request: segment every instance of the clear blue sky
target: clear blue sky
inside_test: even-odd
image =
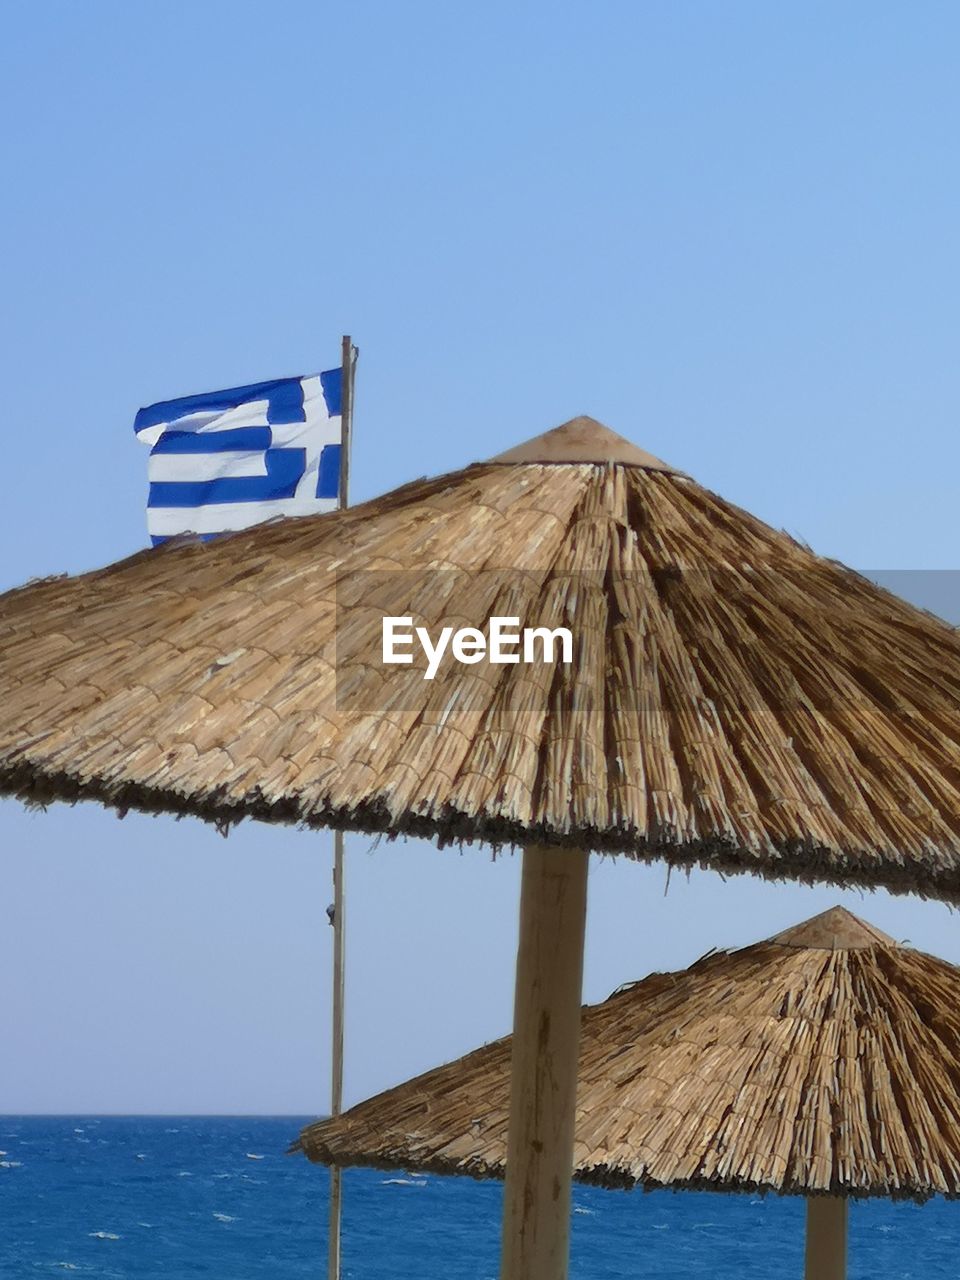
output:
[[[2,162],[0,323],[6,475],[0,518],[0,585],[103,564],[145,545],[146,455],[131,434],[135,409],[153,400],[333,365],[345,329],[361,346],[354,463],[356,498],[486,456],[585,411],[823,552],[865,569],[954,569],[960,397],[960,173],[956,160],[960,10],[950,3],[821,2],[429,3],[52,3],[8,6],[0,52]],[[90,806],[33,814],[0,805],[2,900],[0,1110],[323,1111],[328,1095],[331,837],[247,824],[225,840],[196,822],[112,816]],[[348,1100],[354,1100],[509,1029],[519,860],[354,839],[349,844]],[[713,945],[746,943],[831,904],[843,895],[698,874],[664,888],[664,872],[607,860],[593,870],[585,988],[591,1000],[652,968],[685,965]],[[843,899],[889,932],[960,961],[960,922],[942,906],[878,895]],[[953,576],[903,573],[901,588],[960,620]]]

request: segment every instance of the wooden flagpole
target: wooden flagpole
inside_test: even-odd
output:
[[[343,1075],[344,1015],[345,905],[343,856],[344,852],[344,837],[341,830],[334,833],[334,858],[333,879],[334,897],[332,922],[334,933],[333,962],[332,1043],[331,1116],[339,1115],[342,1109]],[[341,443],[339,489],[339,508],[347,508],[349,500],[349,479],[355,366],[357,353],[350,336],[346,334],[342,340]],[[328,1244],[328,1280],[341,1280],[341,1231],[342,1169],[331,1165],[330,1174],[329,1235]]]

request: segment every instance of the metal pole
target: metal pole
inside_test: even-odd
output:
[[[358,352],[348,334],[342,338],[341,433],[340,478],[339,493],[339,507],[346,508],[349,502],[349,479],[354,391],[354,379],[356,359]]]
[[[587,851],[527,846],[523,854],[519,941],[517,964],[500,1280],[567,1280],[570,1213],[588,864]]]
[[[343,866],[344,838],[342,831],[337,830],[334,836],[334,859],[333,878],[334,898],[332,923],[334,932],[333,957],[331,1116],[340,1115],[342,1108],[343,1082],[345,915],[344,870]],[[349,475],[352,432],[353,388],[356,353],[350,335],[342,338],[341,437],[339,496],[339,508],[347,507],[349,499]],[[328,1280],[341,1280],[341,1231],[342,1171],[337,1165],[330,1168],[330,1189],[328,1259]]]
[[[344,935],[343,852],[343,832],[335,831],[333,880],[334,888],[334,902],[333,1011],[331,1115],[339,1115],[342,1109],[343,1060]],[[328,1243],[328,1280],[341,1280],[341,1231],[342,1169],[337,1166],[330,1166],[329,1236]]]

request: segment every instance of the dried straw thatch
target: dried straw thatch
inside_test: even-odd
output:
[[[773,938],[735,952],[713,952],[682,972],[653,975],[582,1011],[574,1162],[576,1179],[610,1187],[659,1187],[925,1199],[933,1194],[960,1195],[960,968],[904,947],[838,908]],[[511,1038],[505,1038],[305,1129],[297,1146],[314,1161],[502,1178],[506,1148]]]
[[[951,629],[766,526],[588,419],[578,419],[489,463],[412,484],[343,513],[266,525],[206,544],[166,546],[81,577],[46,580],[0,596],[0,791],[37,802],[91,798],[117,808],[189,813],[224,824],[245,817],[453,840],[567,845],[781,878],[858,883],[960,901],[960,638]],[[435,633],[441,625],[482,625],[494,613],[572,629],[577,660],[570,666],[443,666],[433,682],[421,680],[422,667],[385,669],[380,662],[382,617],[408,613]]]

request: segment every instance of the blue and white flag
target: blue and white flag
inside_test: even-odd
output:
[[[190,533],[207,537],[244,528],[278,516],[297,516],[325,512],[337,508],[340,475],[342,370],[338,368],[314,376],[282,379],[158,403],[138,411],[134,428],[139,439],[151,447],[149,465],[148,530],[154,545],[172,536]]]

